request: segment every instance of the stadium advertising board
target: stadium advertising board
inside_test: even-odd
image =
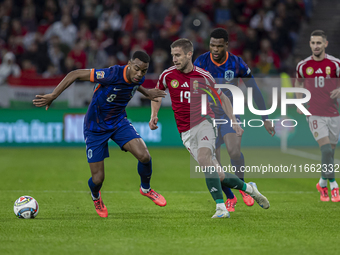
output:
[[[84,146],[83,133],[83,120],[86,109],[54,109],[52,108],[47,111],[43,109],[0,109],[0,146]],[[243,135],[242,146],[272,146],[279,147],[283,139],[287,139],[288,146],[316,146],[310,133],[305,131],[308,127],[305,117],[296,113],[296,109],[293,107],[287,109],[287,118],[297,120],[299,124],[295,127],[283,129],[281,123],[280,108],[272,114],[272,118],[280,120],[274,123],[277,133],[273,139],[269,139],[268,135],[263,128],[252,128],[248,126],[243,127],[245,131]],[[136,129],[144,139],[148,146],[183,146],[173,118],[173,111],[169,108],[162,108],[159,114],[160,121],[159,125],[159,129],[151,131],[149,128],[148,123],[150,116],[150,110],[147,106],[146,108],[127,108],[128,117],[131,121]],[[244,119],[259,119],[255,116],[246,109]],[[113,142],[109,142],[111,146],[116,146]]]

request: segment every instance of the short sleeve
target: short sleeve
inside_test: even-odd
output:
[[[166,90],[167,86],[166,81],[166,76],[171,72],[166,72],[167,70],[163,72],[159,77],[156,87],[157,88],[161,90]]]
[[[300,83],[303,82],[304,78],[303,73],[303,68],[302,70],[303,66],[303,63],[299,63],[296,68],[296,77],[299,83],[300,81]]]
[[[99,83],[103,85],[108,85],[113,83],[117,78],[117,73],[118,69],[117,66],[112,66],[112,67],[100,69],[91,69],[90,80],[92,82]]]

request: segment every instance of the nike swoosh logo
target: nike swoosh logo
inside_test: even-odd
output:
[[[114,91],[118,91],[122,89],[120,89],[114,88]]]
[[[218,217],[223,217],[225,215],[223,214],[219,215],[216,216]]]

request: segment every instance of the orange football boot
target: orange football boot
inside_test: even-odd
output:
[[[225,203],[226,207],[229,212],[234,212],[235,210],[235,206],[237,202],[237,199],[235,195],[233,199],[227,199],[227,201]]]
[[[166,205],[167,203],[164,197],[160,194],[156,192],[152,189],[150,189],[148,193],[144,193],[140,187],[140,194],[144,195],[142,196],[147,196],[149,198],[157,205],[162,207]]]
[[[334,202],[340,202],[339,188],[334,188],[333,190],[332,188],[331,194],[332,196],[331,201]]]
[[[108,217],[108,213],[107,209],[102,200],[101,194],[100,190],[99,192],[100,196],[99,199],[95,200],[93,200],[95,207],[96,211],[100,217],[104,217],[104,218]]]
[[[328,193],[328,188],[326,187],[321,187],[318,182],[316,185],[317,190],[320,192],[320,200],[325,202],[330,201]]]
[[[250,195],[246,193],[241,190],[238,191],[241,193],[241,194],[243,198],[244,203],[248,206],[253,206],[254,204],[254,200]]]

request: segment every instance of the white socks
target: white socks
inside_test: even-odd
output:
[[[223,203],[217,203],[216,206],[216,210],[219,209],[223,210],[227,210],[225,204]]]
[[[251,185],[247,183],[246,182],[246,187],[247,185],[245,192],[249,194],[252,194],[253,193],[253,189]]]
[[[336,181],[332,181],[334,182],[330,182],[330,189],[333,190],[334,188],[338,188],[339,187]]]
[[[320,187],[323,187],[321,188],[327,187],[327,178],[325,181],[321,176],[319,182]]]
[[[325,188],[323,187],[327,187],[327,181],[329,180],[325,179],[327,180],[322,179],[322,176],[319,181],[319,183],[320,187]],[[330,182],[330,189],[333,190],[334,188],[338,188],[339,187],[337,182],[335,181],[331,182],[330,180],[329,184]]]
[[[96,199],[93,195],[91,191],[91,196],[93,200],[94,201],[99,199],[100,198],[100,194],[98,192],[98,197]]]
[[[142,186],[141,189],[143,192],[144,193],[148,193],[151,189],[152,188],[146,189],[145,190]]]

